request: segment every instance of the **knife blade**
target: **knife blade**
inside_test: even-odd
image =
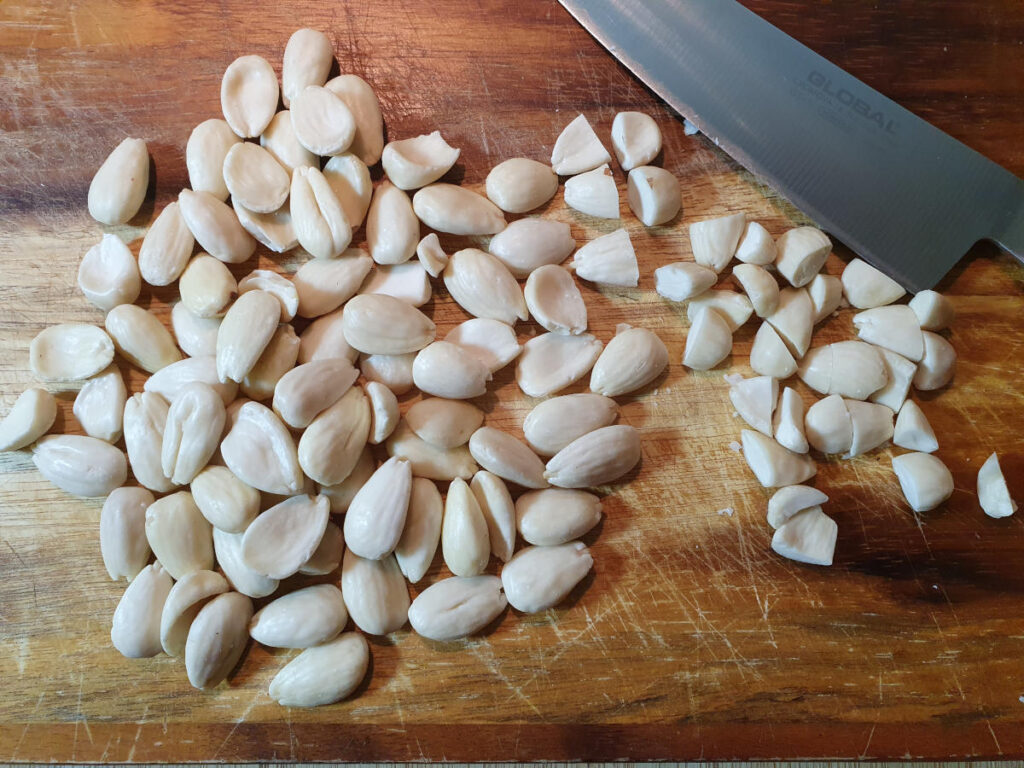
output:
[[[588,32],[679,113],[693,122],[707,137],[860,256],[914,292],[934,286],[979,239],[992,239],[1024,262],[1024,181],[895,103],[732,0],[558,0]]]

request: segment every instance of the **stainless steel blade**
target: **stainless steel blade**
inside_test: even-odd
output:
[[[1024,261],[1024,181],[918,117],[818,55],[733,0],[559,0],[575,18],[620,61],[731,156],[778,191],[864,259],[891,275],[912,291],[933,287],[978,239],[993,239]]]

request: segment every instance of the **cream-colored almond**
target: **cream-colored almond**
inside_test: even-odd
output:
[[[538,268],[530,273],[525,286],[524,295],[529,312],[542,327],[551,332],[577,335],[583,333],[587,327],[587,311],[583,298],[570,272],[562,267],[549,264]]]
[[[354,624],[365,633],[373,635],[384,635],[400,629],[406,622],[410,602],[406,583],[393,555],[380,560],[363,559],[350,550],[346,550],[342,566],[341,587],[347,608]]]
[[[90,378],[109,366],[113,359],[114,345],[111,339],[103,329],[91,325],[79,323],[66,323],[48,327],[35,336],[29,347],[29,360],[32,373],[39,379],[45,381],[76,381]]]
[[[380,466],[356,494],[351,502],[345,517],[344,536],[348,549],[361,557],[378,560],[393,552],[402,535],[408,510],[412,485],[412,474],[411,465],[405,458],[393,457]]]
[[[286,109],[276,113],[260,137],[260,146],[270,153],[277,162],[290,173],[297,167],[319,165],[317,156],[304,147],[298,140],[293,127],[290,111]]]
[[[373,189],[370,173],[365,163],[352,153],[344,153],[330,158],[323,169],[323,174],[342,207],[349,225],[354,229],[360,226],[366,216],[372,199]]]
[[[955,318],[955,311],[951,301],[947,298],[933,290],[925,290],[916,294],[909,303],[910,308],[915,312],[922,330],[929,331],[938,331],[950,326]]]
[[[844,400],[838,395],[831,395],[812,404],[805,413],[805,433],[810,446],[825,454],[833,454],[844,453],[850,449],[853,439],[851,419]]]
[[[334,311],[357,292],[374,264],[367,253],[358,248],[348,248],[339,258],[330,260],[313,259],[303,264],[295,274],[292,281],[298,297],[298,305],[297,314],[302,317],[313,318],[320,317]]]
[[[449,481],[457,477],[469,480],[478,469],[466,445],[462,445],[449,449],[440,448],[424,440],[411,430],[403,419],[386,443],[388,455],[408,459],[411,464],[414,476],[441,481]]]
[[[773,419],[773,430],[775,439],[784,447],[796,453],[807,453],[809,446],[805,432],[805,423],[804,404],[798,393],[790,387],[786,387],[783,391]]]
[[[435,231],[459,235],[492,235],[504,230],[506,223],[503,212],[486,198],[466,188],[444,183],[434,183],[419,189],[412,198],[413,209],[419,220]]]
[[[237,412],[236,419],[221,444],[221,455],[226,465],[241,481],[258,490],[275,494],[292,494],[300,492],[305,484],[293,439],[285,426],[270,409],[255,402],[245,402]]]
[[[569,176],[581,173],[597,167],[604,163],[610,163],[612,158],[599,139],[585,116],[581,114],[575,118],[562,130],[553,147],[551,158],[552,169],[559,175]]]
[[[708,306],[703,306],[697,311],[687,335],[683,359],[683,365],[695,370],[708,370],[716,366],[729,356],[732,348],[732,330],[729,322],[722,313]]]
[[[306,166],[295,169],[292,174],[290,205],[292,221],[299,242],[313,257],[325,259],[336,258],[348,247],[352,237],[352,229],[339,202],[326,178],[318,169]]]
[[[657,226],[671,221],[681,210],[681,193],[678,180],[673,174],[660,167],[643,165],[629,171],[627,183],[627,197],[630,208],[640,221],[647,227]]]
[[[490,171],[485,182],[486,193],[489,199],[504,211],[511,213],[524,213],[535,209],[547,203],[555,194],[558,188],[558,176],[550,167],[534,160],[523,158],[514,158],[501,162]]]
[[[920,361],[924,354],[924,339],[915,313],[906,305],[888,305],[862,311],[853,316],[853,323],[860,339],[890,350],[915,362]]]
[[[612,124],[611,135],[614,152],[623,170],[628,171],[651,162],[661,150],[662,142],[661,132],[653,118],[641,112],[627,111],[616,114]]]
[[[137,299],[141,288],[141,280],[137,263],[130,250],[118,236],[104,233],[100,242],[88,250],[80,264],[78,274],[78,284],[81,291],[89,301],[106,312],[121,304],[130,304]]]
[[[470,577],[452,577],[436,582],[418,595],[409,608],[409,621],[416,633],[434,641],[450,641],[474,634],[490,624],[506,607],[507,601],[502,592],[501,580],[496,576],[485,575]]]
[[[504,563],[510,559],[514,551],[516,538],[515,507],[510,494],[503,480],[495,474],[482,469],[474,475],[470,486],[485,520],[492,554]]]
[[[106,314],[105,327],[117,350],[128,361],[150,373],[154,373],[167,366],[180,360],[182,356],[168,330],[152,313],[134,304],[117,305]]]
[[[188,228],[201,248],[214,257],[226,263],[240,263],[249,259],[255,251],[256,242],[242,226],[235,212],[226,204],[210,193],[182,189],[177,199],[179,210]]]
[[[769,437],[773,437],[773,416],[778,399],[779,391],[778,381],[768,376],[746,378],[734,373],[725,377],[730,384],[729,397],[738,414],[748,425]]]
[[[352,74],[343,74],[327,82],[325,87],[337,94],[347,105],[354,119],[356,128],[350,151],[368,166],[374,166],[381,158],[384,142],[383,119],[379,102],[372,88],[359,76]]]
[[[560,264],[571,254],[577,244],[571,234],[568,224],[555,220],[530,217],[512,222],[492,238],[488,246],[488,251],[504,264],[517,279],[527,278],[534,270],[545,265]]]
[[[640,437],[636,429],[627,425],[612,425],[591,431],[576,439],[552,457],[547,463],[544,477],[552,485],[565,488],[581,488],[608,484],[616,480],[631,470],[641,459]]]
[[[490,371],[484,363],[470,352],[461,347],[446,341],[435,341],[420,351],[413,362],[413,382],[424,393],[450,399],[466,399],[483,395],[486,391],[486,383],[491,377]]]
[[[420,240],[416,248],[416,254],[419,261],[431,277],[439,277],[447,265],[449,258],[441,246],[437,233],[431,233]]]
[[[850,399],[863,400],[887,384],[887,374],[883,359],[876,347],[864,342],[849,340],[809,350],[802,360],[797,371],[800,378],[814,390],[824,395],[837,394]]]
[[[280,648],[307,648],[318,645],[337,636],[345,626],[348,616],[341,590],[332,584],[319,584],[300,589],[276,599],[255,613],[249,624],[249,634],[255,640],[265,646]]]
[[[365,294],[355,296],[346,303],[343,314],[343,328],[344,336],[349,345],[363,353],[393,355],[415,352],[427,346],[435,337],[435,325],[427,316],[407,303],[393,297],[382,294]]]
[[[206,318],[200,317],[191,312],[180,300],[172,306],[171,321],[174,337],[179,347],[189,356],[198,357],[215,355],[216,349],[216,338],[221,322],[220,318]]]
[[[655,270],[656,292],[661,296],[671,301],[680,302],[689,300],[705,292],[714,286],[718,280],[717,273],[710,269],[691,262],[676,262],[661,267]]]
[[[797,288],[807,285],[820,270],[832,248],[831,242],[821,230],[810,226],[804,226],[789,230],[779,237],[776,243],[777,255],[775,264],[778,272],[789,281],[791,285]]]
[[[698,312],[706,307],[713,309],[721,315],[727,322],[731,332],[734,332],[747,322],[753,312],[752,302],[745,296],[734,291],[711,289],[692,299],[687,306],[687,318],[693,323]]]
[[[399,567],[410,583],[416,583],[422,579],[431,565],[440,539],[443,513],[443,504],[441,495],[433,481],[419,477],[413,477],[406,518],[401,537],[394,551]]]
[[[847,453],[843,455],[844,459],[858,456],[882,445],[893,437],[893,412],[887,407],[872,403],[867,403],[856,400],[847,400],[845,404],[850,418],[852,429],[851,447]]]
[[[126,223],[137,213],[145,197],[149,183],[149,157],[146,144],[142,139],[126,138],[108,155],[92,179],[88,192],[88,209],[91,216],[102,224],[115,225]]]
[[[893,457],[891,461],[893,469],[899,481],[904,496],[914,512],[925,512],[933,510],[949,498],[954,490],[953,475],[941,460],[931,454],[916,452]]]
[[[828,496],[821,491],[812,487],[803,485],[793,485],[780,488],[774,493],[768,503],[767,518],[768,524],[776,530],[797,514],[806,509],[824,504],[828,501]]]
[[[289,427],[302,430],[309,425],[317,415],[335,403],[345,394],[358,377],[358,371],[345,358],[328,358],[304,364],[290,370],[279,380],[274,390],[273,409]]]
[[[600,497],[583,491],[555,488],[526,492],[515,503],[516,524],[520,533],[529,544],[543,546],[557,546],[581,537],[593,528],[601,519],[602,508]]]
[[[354,496],[372,475],[377,467],[371,449],[368,444],[362,452],[355,466],[346,478],[340,483],[330,486],[322,485],[318,486],[320,493],[328,498],[331,508],[331,512],[335,514],[346,512]]]
[[[779,296],[779,288],[774,278],[766,270],[759,266],[750,264],[740,264],[735,267],[732,274],[749,299],[757,316],[763,318],[773,313],[778,308]]]
[[[237,202],[253,213],[268,214],[277,211],[285,202],[289,194],[290,174],[268,151],[259,145],[251,142],[242,142],[231,147],[224,160],[223,176],[233,202]]]
[[[235,133],[242,138],[255,138],[263,132],[275,114],[279,96],[278,80],[273,68],[265,59],[256,55],[247,55],[235,59],[227,68],[222,79],[220,95],[222,111],[227,122]]]
[[[690,224],[689,231],[692,253],[697,264],[711,269],[717,273],[721,273],[735,255],[738,245],[746,227],[746,217],[744,213],[738,213]]]
[[[567,387],[581,378],[589,372],[600,355],[603,347],[602,343],[591,334],[582,334],[577,336],[548,333],[543,333],[527,341],[517,363],[516,380],[520,389],[530,397],[546,397]]]
[[[369,651],[367,642],[363,636],[356,632],[348,632],[326,643],[304,650],[280,670],[270,684],[269,695],[283,707],[313,707],[333,704],[351,695],[365,678],[369,663]]]
[[[488,368],[492,374],[504,367],[519,355],[523,349],[516,338],[514,329],[506,323],[490,318],[472,318],[455,327],[448,333],[444,340],[449,343],[457,345],[475,357]]]
[[[156,557],[172,577],[179,580],[188,574],[200,570],[213,570],[214,558],[211,526],[200,512],[189,492],[181,491],[162,498],[150,504],[145,513],[145,530],[147,539]]]
[[[581,393],[552,398],[541,402],[530,411],[523,424],[524,437],[533,450],[542,456],[552,456],[580,437],[597,429],[611,425],[617,419],[618,407],[614,400],[599,394]]]
[[[104,564],[111,578],[116,581],[124,578],[131,582],[149,562],[150,549],[145,530],[145,511],[155,501],[152,493],[141,487],[121,487],[113,490],[104,502],[100,515],[100,549]]]
[[[742,262],[762,266],[766,266],[773,263],[777,256],[775,242],[764,226],[757,222],[751,221],[746,224],[734,255],[736,259]]]
[[[609,397],[626,394],[642,389],[654,381],[667,369],[669,362],[668,351],[661,339],[651,330],[643,328],[629,328],[619,333],[608,343],[595,363],[591,373],[590,390]]]
[[[445,504],[441,535],[441,542],[443,558],[450,571],[457,576],[477,576],[486,568],[490,552],[488,528],[475,496],[464,479],[455,477],[450,484]]]
[[[327,79],[334,59],[331,41],[322,31],[307,28],[301,28],[292,33],[285,48],[282,61],[281,92],[283,103],[287,107],[305,87],[310,85],[323,86]]]
[[[548,485],[544,477],[544,463],[530,448],[511,435],[491,427],[484,426],[476,430],[471,437],[468,444],[471,455],[482,467],[501,478],[528,488],[543,488]]]
[[[221,383],[217,377],[215,357],[210,356],[183,359],[162,369],[145,381],[144,390],[158,394],[169,402],[173,402],[185,386],[191,382],[200,381],[213,387],[226,405],[234,401],[238,387],[235,382]]]
[[[172,580],[159,562],[142,569],[125,590],[113,615],[111,631],[111,643],[126,658],[142,658],[155,656],[161,652],[160,625],[162,610],[173,584]]]
[[[816,565],[828,566],[832,565],[838,530],[838,526],[833,520],[823,513],[820,507],[814,506],[799,513],[778,528],[772,538],[772,549],[778,554],[794,561]]]
[[[400,355],[363,355],[359,361],[360,371],[367,381],[375,381],[385,385],[397,396],[403,395],[413,388],[413,364],[418,353],[414,352]]]
[[[897,282],[866,262],[858,258],[854,258],[844,268],[841,278],[843,292],[849,304],[859,309],[867,309],[891,304],[906,294],[904,288]]]
[[[213,538],[216,560],[234,590],[252,598],[259,598],[269,596],[277,590],[280,582],[276,579],[271,579],[252,570],[243,562],[241,552],[244,533],[229,533],[214,527]]]
[[[247,396],[255,400],[263,401],[271,398],[280,379],[294,367],[299,351],[300,341],[290,324],[280,324],[276,329],[254,365],[241,382],[240,389]]]
[[[367,246],[373,259],[376,263],[384,265],[404,263],[413,257],[420,238],[420,224],[409,196],[403,191],[389,182],[384,182],[376,187],[367,213],[365,226]]]
[[[323,536],[315,551],[299,570],[300,575],[326,575],[334,572],[340,567],[345,546],[342,529],[332,522],[328,522]]]
[[[252,601],[238,592],[226,592],[215,597],[203,606],[189,628],[184,653],[186,671],[190,682],[195,688],[202,689],[213,688],[225,679],[236,666],[247,645],[248,634],[247,629],[253,613]]]
[[[501,579],[508,601],[515,609],[528,614],[541,612],[555,606],[564,600],[589,572],[593,564],[593,558],[583,542],[573,541],[565,544],[549,547],[527,547],[516,554],[502,570]]]
[[[297,290],[292,281],[271,270],[255,270],[238,282],[238,291],[240,295],[252,290],[261,290],[271,294],[277,299],[281,307],[280,322],[289,322],[295,315],[298,309],[299,298]]]
[[[882,359],[887,379],[886,385],[872,393],[868,399],[872,402],[887,406],[895,412],[899,411],[905,402],[912,381],[918,367],[912,362],[894,352],[880,347],[876,347]]]
[[[742,430],[743,455],[749,466],[763,487],[768,488],[799,484],[807,480],[816,473],[816,463],[806,455],[794,453],[783,447],[773,439],[753,430]]]
[[[939,446],[934,431],[920,407],[913,400],[906,400],[899,411],[892,437],[895,445],[909,450],[932,454]]]
[[[340,154],[349,149],[355,136],[356,126],[355,119],[344,100],[333,91],[320,85],[308,85],[293,97],[290,106],[290,115],[295,135],[300,144],[315,155],[328,156]]]
[[[837,310],[842,301],[842,284],[839,278],[819,273],[808,283],[806,290],[811,301],[814,313],[814,324],[820,323]]]
[[[243,561],[250,569],[271,579],[284,579],[294,574],[311,556],[321,541],[329,518],[329,502],[322,496],[299,495],[290,497],[259,515],[248,527],[243,535],[241,553]]]
[[[629,287],[637,287],[639,279],[639,270],[635,252],[628,233],[625,229],[621,229],[596,238],[585,244],[577,250],[569,267],[581,278],[599,284]]]
[[[56,400],[52,394],[46,390],[38,387],[33,387],[22,392],[9,412],[0,423],[0,451],[11,451],[26,447],[44,435],[55,422],[57,411]],[[78,417],[78,398],[76,398],[75,412]]]
[[[321,485],[335,485],[343,481],[354,468],[368,440],[370,425],[370,409],[368,400],[360,387],[351,387],[340,399],[321,413],[309,424],[298,443],[298,459],[304,473]]]
[[[566,205],[580,212],[597,218],[620,219],[619,195],[614,178],[608,165],[604,164],[595,169],[572,177],[566,180],[563,194]]]
[[[949,341],[935,333],[926,331],[922,333],[923,339],[923,353],[913,380],[913,386],[919,391],[931,391],[947,385],[952,379],[955,372],[956,356],[955,350]]]
[[[216,357],[218,378],[223,382],[229,381],[242,382],[256,364],[277,329],[280,313],[280,303],[274,295],[261,290],[252,290],[239,296],[227,312],[218,332]]]
[[[167,493],[177,486],[162,471],[162,445],[169,408],[168,402],[158,394],[151,392],[142,392],[134,395],[126,401],[123,419],[123,428],[126,450],[131,467],[137,481],[144,486],[157,493]]]
[[[292,221],[290,210],[290,206],[287,202],[280,208],[270,213],[256,213],[243,206],[240,202],[232,200],[233,207],[242,227],[259,242],[269,249],[277,253],[284,253],[298,246],[298,239]]]
[[[781,380],[788,378],[797,371],[797,363],[781,338],[770,323],[763,322],[756,333],[750,355],[750,365],[755,372]]]
[[[415,307],[419,307],[428,302],[432,294],[432,288],[426,271],[418,261],[410,261],[402,264],[379,266],[369,275],[359,290],[360,293],[376,293],[389,295],[406,302]]]
[[[787,288],[780,289],[779,305],[775,312],[765,318],[775,329],[795,358],[802,358],[809,347],[814,324],[815,310],[807,291],[802,288]]]
[[[365,390],[371,406],[371,426],[369,438],[369,443],[376,445],[382,443],[396,428],[400,417],[400,413],[397,398],[387,386],[378,382],[370,382],[366,385]]]
[[[1018,508],[1017,504],[1010,496],[1004,475],[1000,467],[997,453],[993,452],[984,463],[978,473],[977,484],[978,497],[979,503],[986,515],[993,518],[1003,518],[1012,515]]]
[[[226,419],[225,406],[216,391],[206,383],[194,382],[183,389],[169,409],[163,436],[161,459],[163,474],[179,485],[190,483],[206,465],[218,447]]]
[[[238,287],[235,278],[222,262],[206,254],[200,253],[191,259],[180,278],[179,283],[181,302],[188,310],[198,317],[207,318],[222,316],[236,296]]]
[[[450,449],[466,444],[473,433],[481,426],[484,416],[482,411],[470,403],[434,397],[430,397],[419,401],[410,408],[405,416],[409,428],[424,440],[441,449]]]
[[[460,155],[460,150],[451,146],[444,140],[439,131],[407,139],[390,142],[384,147],[381,160],[384,171],[393,184],[404,190],[411,190],[420,188],[438,180],[454,165]]]
[[[160,640],[164,652],[171,656],[180,656],[184,654],[188,632],[194,620],[204,605],[215,597],[228,591],[231,587],[223,576],[210,570],[199,570],[189,574],[176,583],[169,593],[162,609],[160,625]]]
[[[228,151],[242,141],[226,121],[219,119],[208,119],[195,127],[191,133],[187,142],[185,154],[190,186],[193,190],[211,193],[220,200],[226,200],[229,193],[223,177],[223,164]]]
[[[339,308],[315,319],[301,335],[298,360],[300,364],[331,357],[345,358],[354,363],[359,356],[359,352],[348,345],[343,332],[343,309]]]
[[[169,285],[179,278],[187,265],[195,244],[195,239],[182,216],[177,202],[173,201],[165,206],[144,237],[138,256],[138,269],[143,280],[152,285],[159,286]]]
[[[242,533],[259,512],[260,496],[258,491],[238,479],[228,468],[223,466],[209,465],[198,473],[191,482],[190,490],[197,507],[211,525],[228,533]]]

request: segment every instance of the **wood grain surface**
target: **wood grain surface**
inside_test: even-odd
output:
[[[615,112],[634,108],[653,114],[665,134],[664,163],[682,182],[684,213],[667,226],[646,231],[627,210],[623,218],[641,261],[641,286],[635,290],[584,289],[594,332],[606,342],[620,321],[653,328],[668,344],[673,365],[649,393],[622,399],[622,421],[643,430],[643,463],[606,496],[604,522],[586,538],[595,556],[595,570],[562,607],[533,617],[509,612],[482,637],[448,644],[429,643],[406,631],[372,640],[372,673],[353,699],[315,712],[281,709],[267,695],[268,682],[291,654],[253,647],[229,683],[207,693],[191,689],[178,659],[126,660],[109,643],[109,621],[122,589],[106,576],[98,551],[99,501],[70,498],[39,477],[26,450],[0,456],[0,761],[410,760],[1024,756],[1024,529],[1018,516],[996,522],[981,514],[975,495],[975,473],[990,451],[1000,452],[1015,497],[1023,499],[1024,269],[992,246],[978,245],[942,284],[959,313],[950,337],[960,357],[953,387],[920,397],[957,487],[940,511],[914,516],[902,499],[885,450],[850,461],[820,461],[816,484],[832,497],[827,510],[840,524],[836,564],[825,570],[784,561],[770,551],[764,492],[729,445],[740,433],[719,370],[691,373],[680,366],[687,323],[682,308],[661,300],[652,289],[654,267],[690,256],[686,224],[722,213],[745,210],[776,235],[803,219],[701,137],[684,137],[681,122],[552,2],[255,2],[6,0],[0,8],[0,399],[5,410],[31,381],[26,352],[35,333],[57,321],[103,322],[74,286],[79,258],[103,231],[86,213],[86,187],[102,159],[126,134],[147,139],[156,170],[152,193],[131,225],[113,230],[137,248],[145,228],[187,182],[183,145],[194,124],[219,114],[219,79],[239,54],[261,53],[279,70],[283,45],[298,26],[322,28],[334,42],[340,71],[360,73],[377,89],[392,139],[440,128],[463,155],[451,176],[479,190],[490,166],[512,155],[546,159],[561,128],[582,110],[606,141]],[[1024,8],[1017,0],[845,3],[750,0],[749,6],[840,65],[1020,176],[1024,173]],[[530,404],[516,389],[509,368],[482,401],[491,424],[517,432]],[[569,222],[579,243],[617,227],[564,209],[560,194],[541,214]],[[431,310],[442,334],[465,317],[437,284]],[[302,257],[273,258],[261,248],[256,259],[233,270],[240,276],[257,266],[291,273]],[[850,311],[843,311],[816,334],[815,345],[851,337]],[[140,303],[165,319],[174,290],[144,288]],[[744,374],[755,327],[739,330],[730,369]],[[78,432],[66,392],[54,431]],[[838,247],[825,269],[838,275],[850,254]],[[132,390],[141,387],[143,374],[123,363]],[[523,340],[538,330],[529,322],[518,329]]]

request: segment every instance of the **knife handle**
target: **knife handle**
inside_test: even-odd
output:
[[[1024,190],[1017,198],[1016,204],[1013,208],[1014,212],[1006,223],[1001,232],[992,238],[996,242],[1024,264]]]

